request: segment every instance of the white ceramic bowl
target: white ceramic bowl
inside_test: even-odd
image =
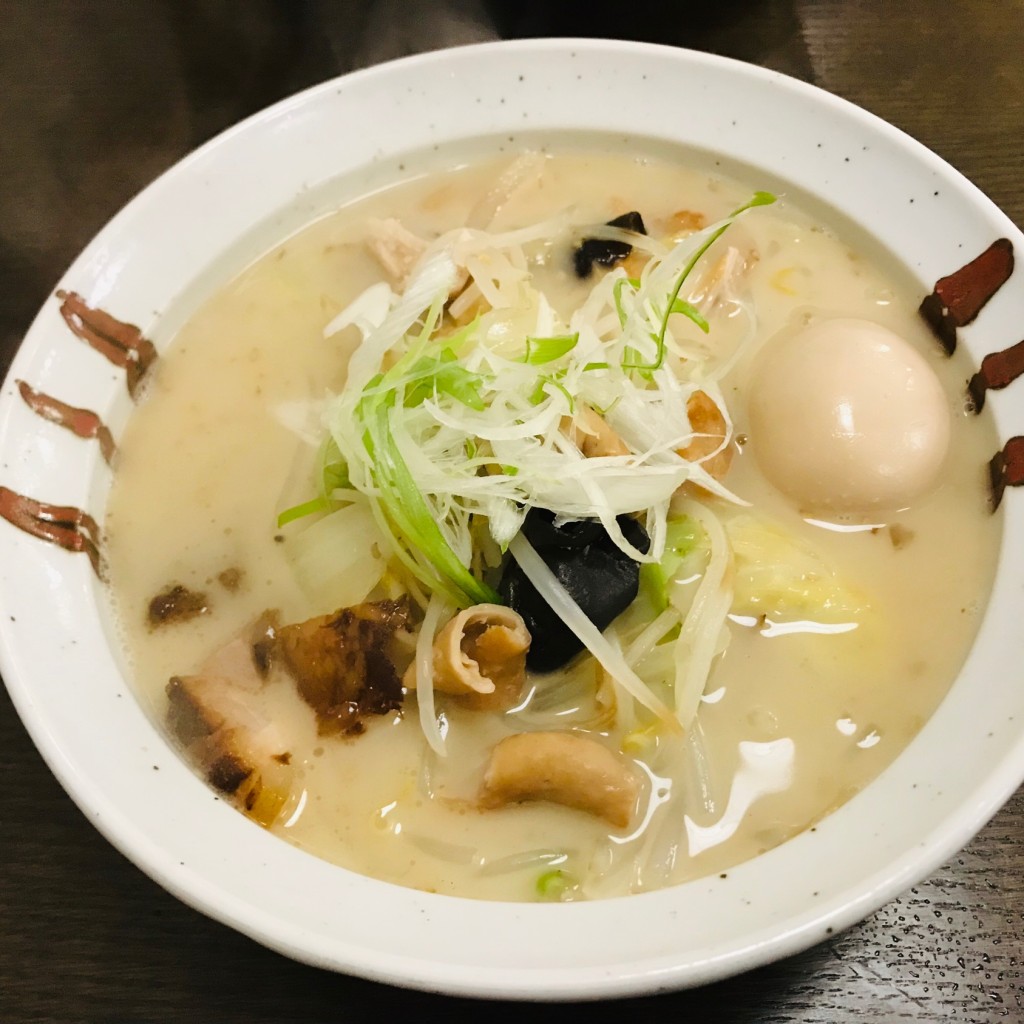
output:
[[[0,669],[20,714],[51,769],[96,827],[148,874],[189,904],[288,955],[315,964],[397,984],[460,994],[557,999],[648,992],[703,983],[800,950],[861,918],[932,870],[976,832],[1024,778],[1024,630],[1020,629],[1024,572],[1024,494],[1007,492],[1000,566],[992,599],[973,652],[947,698],[913,743],[875,783],[809,832],[727,874],[650,894],[594,903],[527,905],[478,902],[417,892],[364,878],[316,860],[256,827],[213,795],[180,760],[135,700],[113,645],[103,593],[87,561],[0,522]],[[482,46],[431,54],[363,71],[286,100],[214,140],[149,187],[104,229],[71,267],[60,285],[142,327],[162,348],[187,314],[249,256],[350,192],[458,151],[482,136],[515,151],[530,133],[598,132],[707,150],[763,187],[791,187],[855,222],[903,260],[920,280],[922,292],[1001,236],[1024,253],[1022,234],[981,193],[936,156],[878,119],[825,93],[770,71],[680,50],[611,42],[550,40]],[[101,513],[109,478],[96,448],[34,415],[16,394],[15,379],[100,414],[118,432],[130,410],[122,375],[70,334],[51,300],[33,324],[0,397],[0,484],[41,500]],[[1024,289],[1006,286],[960,336],[976,361],[1017,341],[1024,318]],[[989,399],[1002,440],[1024,430],[1024,396],[1011,388]]]

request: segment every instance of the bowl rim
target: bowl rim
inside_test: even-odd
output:
[[[705,983],[799,951],[860,919],[941,864],[979,829],[1024,780],[1024,727],[1002,736],[1001,752],[976,785],[967,785],[958,810],[879,870],[866,870],[856,885],[838,889],[779,922],[770,910],[744,935],[708,944],[700,955],[681,963],[677,950],[641,936],[641,912],[665,930],[676,918],[667,909],[705,909],[721,899],[743,900],[770,864],[818,858],[821,844],[805,833],[731,872],[728,880],[704,879],[671,889],[689,891],[678,907],[665,909],[664,891],[591,904],[547,905],[491,904],[406,890],[331,867],[329,873],[346,898],[381,907],[401,919],[420,914],[430,923],[427,933],[449,937],[461,929],[474,938],[459,948],[459,959],[439,959],[446,951],[428,947],[426,956],[388,945],[387,927],[329,942],[330,922],[290,919],[278,903],[271,910],[209,879],[220,874],[193,841],[187,863],[134,815],[138,808],[96,786],[94,773],[67,744],[69,724],[53,711],[53,698],[41,692],[27,656],[29,643],[7,613],[16,608],[19,620],[32,618],[0,588],[0,669],[18,713],[54,775],[86,815],[116,848],[181,901],[295,959],[393,984],[449,994],[522,999],[589,999],[654,992]],[[394,89],[405,81],[443,80],[438,93],[448,95],[457,71],[519,61],[534,75],[538,58],[581,56],[591,69],[607,59],[612,69],[650,64],[729,78],[833,115],[837,121],[891,147],[974,210],[979,219],[1022,247],[1024,236],[975,186],[924,146],[874,115],[813,85],[736,60],[654,44],[585,39],[542,39],[478,44],[416,55],[353,72],[291,96],[226,130],[166,171],[109,222],[62,277],[61,286],[70,290],[86,277],[97,300],[123,286],[97,259],[116,236],[131,234],[132,225],[183,181],[206,172],[213,156],[245,146],[254,135],[276,131],[286,134],[313,109],[336,96]],[[498,917],[514,936],[551,932],[551,942],[565,942],[564,920],[571,918],[573,929],[601,931],[610,916],[623,920],[623,939],[638,942],[636,954],[604,962],[595,944],[586,964],[556,964],[479,962],[495,951],[482,937],[489,918]],[[224,805],[204,810],[204,822],[220,837],[242,837],[265,871],[285,864],[322,882],[327,878],[323,863],[261,832]],[[55,311],[44,306],[28,332],[0,392],[0,452],[14,443],[14,425],[21,416],[12,393],[15,378],[29,377],[54,330]],[[53,551],[28,550],[22,537],[0,532],[0,554],[7,550],[13,563],[53,566],[70,594],[87,603],[98,600],[87,566]],[[158,730],[136,719],[145,758],[161,758],[161,798],[175,785],[197,806],[206,789],[173,754],[165,758]],[[1024,565],[1024,548],[1007,529],[995,593],[1009,592],[1008,565]],[[998,670],[996,661],[975,651],[964,673]],[[87,493],[96,459],[75,478],[75,488]],[[854,820],[863,792],[832,817]],[[1000,629],[987,614],[982,630],[993,636]],[[995,413],[1005,419],[1013,410],[1004,400]],[[898,788],[910,784],[890,769]]]

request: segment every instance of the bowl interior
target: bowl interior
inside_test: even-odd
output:
[[[943,704],[902,756],[872,785],[811,831],[728,873],[664,891],[594,904],[536,905],[481,903],[408,890],[357,876],[311,857],[251,825],[195,778],[132,696],[103,590],[87,560],[0,525],[0,669],[23,719],[51,768],[86,814],[133,861],[184,901],[290,955],[326,967],[433,990],[489,996],[591,998],[702,983],[805,947],[866,914],[938,864],[978,829],[1024,778],[1024,693],[1013,673],[1024,652],[1019,616],[1024,534],[1019,496],[1009,491],[1003,504],[1003,545],[990,607],[967,663]],[[335,205],[392,181],[480,154],[578,136],[593,144],[690,154],[764,187],[798,192],[803,206],[872,239],[899,260],[924,293],[1001,236],[1021,249],[1021,232],[968,182],[924,148],[856,107],[778,74],[709,56],[638,44],[553,40],[482,46],[431,54],[364,71],[300,94],[226,133],[162,176],[109,224],[68,271],[59,286],[141,327],[161,350],[195,308],[257,253]],[[16,380],[99,414],[116,435],[132,410],[122,374],[71,336],[53,300],[40,310],[0,395],[0,483],[23,495],[101,515],[110,476],[97,449],[33,415],[17,395]],[[1014,343],[1024,315],[1024,289],[1003,288],[959,337],[975,362]],[[1024,431],[1024,409],[1012,387],[988,400],[1001,440]]]

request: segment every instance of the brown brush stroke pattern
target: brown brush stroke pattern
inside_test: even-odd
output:
[[[1007,238],[1000,238],[991,244],[984,252],[952,274],[940,279],[931,294],[924,299],[920,307],[920,313],[929,324],[948,354],[955,352],[957,340],[956,331],[974,320],[980,311],[1012,274],[1014,266],[1013,244]]]
[[[115,365],[126,369],[129,394],[135,399],[142,380],[157,357],[156,347],[142,333],[138,327],[119,320],[102,310],[90,307],[78,293],[61,290],[55,294],[61,301],[60,313],[75,335],[85,342]]]
[[[97,439],[104,459],[111,466],[116,452],[116,447],[110,431],[97,414],[89,410],[73,407],[51,396],[36,390],[24,381],[18,379],[17,384],[22,398],[31,409],[41,417],[70,431],[82,439]]]
[[[88,304],[79,293],[60,290],[55,294],[61,302],[60,313],[74,334],[115,365],[125,369],[129,394],[135,399],[143,379],[157,357],[155,346],[143,336],[140,329]],[[96,521],[80,508],[43,503],[0,485],[0,517],[32,536],[57,545],[70,552],[85,552],[97,576],[102,580],[105,575],[100,547],[101,531]],[[116,453],[113,437],[97,415],[89,410],[77,408],[36,390],[20,379],[17,383],[22,399],[38,415],[71,431],[79,437],[98,440],[105,461],[110,465]]]
[[[984,406],[986,391],[1005,388],[1024,373],[1024,340],[1005,350],[987,355],[983,359],[979,371],[973,375],[968,384],[968,391],[972,401],[972,410],[979,414]]]
[[[1009,439],[1003,449],[995,454],[989,464],[989,474],[991,489],[992,510],[996,511],[1001,503],[1006,487],[1011,486],[1015,487],[1024,485],[1024,436],[1016,436]]]
[[[33,536],[56,545],[70,552],[86,552],[96,574],[101,580],[106,578],[100,550],[100,528],[92,517],[76,507],[58,506],[42,502],[19,494],[4,486],[0,486],[0,516],[16,527]]]

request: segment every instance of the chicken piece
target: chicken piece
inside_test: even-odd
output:
[[[289,796],[292,780],[291,755],[275,727],[256,710],[251,699],[252,691],[219,675],[172,676],[166,688],[168,699],[167,725],[188,756],[212,786],[229,797],[237,807],[264,827],[272,824]]]
[[[730,246],[701,281],[698,289],[690,297],[690,301],[707,316],[717,304],[726,296],[727,288],[746,275],[759,259],[758,251],[750,245],[742,251],[735,246]]]
[[[384,714],[401,706],[403,693],[396,663],[399,653],[396,639],[410,624],[411,610],[408,598],[367,602],[279,629],[274,653],[295,680],[299,694],[317,712],[320,733],[343,732],[353,734],[363,732],[362,717],[372,714]]]
[[[702,213],[687,209],[683,209],[674,212],[668,219],[668,230],[673,242],[677,242],[690,235],[705,228],[707,224],[706,216]]]
[[[544,153],[536,150],[527,150],[514,158],[485,193],[468,212],[465,223],[473,229],[493,230],[495,220],[507,204],[523,191],[540,187],[546,169],[547,157]]]
[[[385,271],[400,287],[404,284],[411,271],[428,247],[427,241],[412,232],[395,218],[379,219],[374,218],[367,221],[366,247]]]
[[[434,690],[464,697],[465,703],[477,710],[504,710],[514,705],[522,691],[526,676],[526,655],[532,639],[521,616],[510,608],[492,604],[480,604],[459,612],[438,632],[433,649]],[[406,671],[403,682],[407,689],[416,688],[416,667],[414,662]]]
[[[533,800],[551,801],[601,817],[616,827],[625,827],[631,819],[639,796],[639,778],[625,762],[596,740],[566,732],[519,733],[503,740],[493,749],[484,780],[480,801],[482,808],[493,809],[514,802]]]
[[[581,405],[573,417],[563,417],[561,426],[571,442],[577,446],[585,457],[617,456],[630,455],[630,450],[621,438],[608,424],[600,414],[587,405]]]
[[[428,241],[411,231],[395,218],[378,219],[372,218],[367,221],[366,247],[400,290],[404,289],[410,275],[429,246]],[[459,266],[456,280],[449,294],[449,299],[455,298],[466,286],[469,276],[465,268]]]
[[[727,424],[719,408],[704,391],[695,391],[688,400],[687,407],[691,428],[696,436],[685,447],[678,449],[678,454],[692,463],[703,459],[702,468],[717,480],[722,480],[730,468],[734,453],[733,446],[727,445],[710,458],[705,458],[720,447],[727,434]]]

